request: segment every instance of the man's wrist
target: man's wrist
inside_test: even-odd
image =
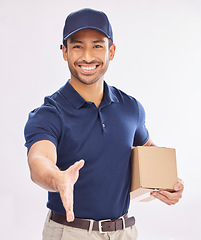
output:
[[[53,192],[59,192],[59,187],[60,189],[59,185],[60,187],[61,178],[62,170],[61,172],[58,168],[58,170],[55,170],[50,177],[51,179],[50,178],[52,189],[53,187]]]

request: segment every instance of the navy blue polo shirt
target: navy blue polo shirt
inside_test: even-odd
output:
[[[149,135],[145,125],[145,113],[143,107],[136,99],[113,87],[109,86],[104,82],[104,96],[98,109],[94,103],[85,101],[71,85],[68,81],[61,89],[49,97],[45,97],[44,104],[30,113],[25,129],[26,146],[29,150],[34,143],[40,140],[48,140],[54,143],[57,149],[57,165],[61,170],[65,170],[77,161],[81,159],[85,159],[85,165],[80,171],[79,178],[74,187],[74,209],[75,217],[98,220],[107,219],[115,219],[123,215],[128,211],[130,200],[130,189],[131,175],[130,154],[133,145],[143,145],[148,141]],[[62,204],[59,193],[49,192],[47,207],[59,214],[65,215],[65,210]]]

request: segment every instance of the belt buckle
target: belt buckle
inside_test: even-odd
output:
[[[101,220],[98,222],[99,228],[99,232],[102,233],[108,233],[103,231],[102,230],[102,222],[112,221],[110,220],[112,219],[107,219],[105,220]]]

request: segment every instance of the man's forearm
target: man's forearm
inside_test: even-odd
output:
[[[37,158],[28,159],[29,166],[30,168],[31,178],[33,182],[34,182],[45,189],[52,192],[57,192],[58,190],[56,184],[56,179],[58,176],[60,172],[59,168],[52,162],[48,159],[44,157],[35,157]]]

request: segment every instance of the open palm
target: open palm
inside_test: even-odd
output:
[[[58,190],[60,194],[61,199],[64,207],[66,211],[67,221],[71,222],[72,221],[74,220],[73,203],[74,201],[73,199],[74,185],[77,181],[79,177],[79,171],[84,165],[84,160],[80,160],[66,170],[62,172],[61,173],[59,182],[58,186]]]

